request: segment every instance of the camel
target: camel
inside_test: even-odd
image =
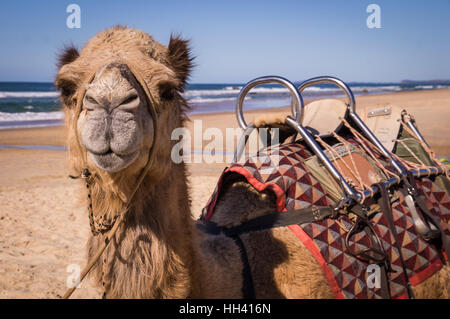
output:
[[[65,48],[58,59],[58,72],[55,83],[60,92],[65,111],[71,175],[79,175],[87,167],[91,174],[90,194],[94,222],[108,228],[123,210],[138,176],[146,166],[149,152],[156,139],[153,151],[155,158],[133,198],[130,209],[111,243],[90,273],[107,298],[242,298],[242,262],[239,248],[233,240],[225,236],[211,236],[197,229],[191,215],[187,170],[183,162],[176,164],[170,159],[171,149],[177,141],[171,141],[171,132],[186,121],[189,107],[182,95],[193,64],[188,41],[172,35],[167,47],[157,42],[148,34],[132,28],[117,26],[101,32],[88,41],[80,52],[73,47]],[[257,298],[333,298],[333,294],[318,264],[306,247],[285,227],[241,235],[247,251]],[[259,192],[244,180],[237,178],[224,191],[217,204],[213,221],[224,226],[237,225],[246,220],[275,211],[274,194],[270,191]],[[416,297],[449,297],[447,284],[450,276],[448,267],[415,288]],[[159,123],[157,140],[153,132],[153,121],[144,89],[131,70],[141,75],[152,96]],[[94,255],[106,234],[90,235],[87,244],[88,260]],[[77,103],[81,104],[80,115],[76,110]],[[87,198],[89,193],[84,189],[82,197]],[[85,87],[84,97],[78,94]]]

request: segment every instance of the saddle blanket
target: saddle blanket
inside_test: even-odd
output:
[[[320,206],[335,206],[335,202],[318,181],[307,169],[303,161],[311,156],[300,142],[276,146],[277,158],[273,159],[274,149],[259,153],[257,160],[250,158],[244,163],[235,163],[225,170],[219,180],[215,190],[203,211],[202,219],[210,220],[222,187],[232,172],[242,175],[254,188],[260,191],[267,189],[273,191],[277,198],[276,205],[278,212],[307,208],[313,205]],[[352,220],[342,214],[336,219],[331,218],[316,222],[287,226],[309,250],[321,268],[326,279],[336,298],[361,298],[366,299],[381,298],[381,288],[369,288],[367,281],[368,275],[367,271],[368,263],[354,257],[346,251],[345,242],[346,234],[353,224]],[[392,206],[394,219],[409,280],[412,286],[418,285],[443,267],[442,252],[419,236],[414,226],[412,217],[400,193],[400,198]],[[381,242],[388,257],[392,272],[389,272],[389,290],[392,298],[408,298],[406,279],[388,222],[381,212],[377,212],[370,221]],[[417,179],[419,191],[426,197],[426,203],[430,211],[448,226],[450,215],[450,197],[428,178]],[[361,232],[352,237],[350,244],[351,250],[363,250],[371,245],[367,234]]]

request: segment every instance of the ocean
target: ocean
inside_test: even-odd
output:
[[[59,125],[63,122],[64,118],[58,93],[52,83],[0,82],[0,129]],[[190,84],[183,95],[188,100],[191,107],[191,114],[205,113],[234,112],[237,97],[244,84],[228,84]],[[284,107],[290,105],[291,98],[287,89],[277,85],[264,85],[252,89],[247,96],[244,105],[245,110]],[[415,90],[423,90],[443,88],[450,88],[450,84],[432,83],[427,82],[401,83],[355,83],[348,83],[355,95],[379,94]],[[321,84],[306,89],[303,93],[304,99],[331,97],[343,97],[343,92],[335,86],[326,84]]]

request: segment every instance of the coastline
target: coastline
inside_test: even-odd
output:
[[[385,94],[378,94],[359,96],[356,97],[357,112],[367,106],[373,106],[385,104],[395,104],[406,108],[415,118],[421,132],[432,148],[439,155],[446,156],[450,155],[450,142],[447,142],[447,136],[450,136],[450,128],[448,128],[450,113],[450,89],[434,89],[436,90],[407,91]],[[23,128],[14,128],[0,129],[0,145],[4,144],[11,145],[42,145],[65,146],[66,134],[63,124],[50,126]],[[197,113],[189,115],[190,121],[186,122],[186,128],[192,132],[194,120],[203,120],[203,129],[216,127],[224,132],[226,127],[233,128],[238,127],[234,112],[223,112],[211,113]],[[290,109],[287,105],[286,107],[273,108],[250,110],[244,110],[247,122],[251,121],[255,117],[269,113],[285,112],[289,115]],[[305,104],[309,103],[312,99],[306,99]],[[346,101],[343,97],[338,99]]]

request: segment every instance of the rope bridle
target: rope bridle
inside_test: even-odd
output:
[[[79,138],[77,126],[77,121],[80,115],[84,96],[90,84],[94,79],[96,71],[89,76],[77,96],[77,102],[75,111],[73,115],[74,119],[73,127],[75,131],[79,152],[82,158],[84,168],[79,176],[72,178],[77,178],[81,177],[85,179],[88,193],[88,207],[91,230],[94,236],[108,231],[104,237],[103,241],[96,253],[89,261],[80,274],[79,283],[81,283],[108,246],[115,235],[119,227],[125,219],[127,213],[130,209],[130,205],[133,198],[143,181],[154,161],[154,151],[156,147],[158,138],[158,114],[155,105],[155,101],[146,83],[133,66],[128,63],[123,62],[129,69],[131,73],[135,78],[143,90],[147,98],[147,103],[153,123],[153,142],[150,148],[146,165],[141,172],[133,189],[125,204],[125,208],[120,214],[115,216],[110,225],[102,224],[96,226],[94,222],[90,185],[93,181],[87,165],[87,152],[83,150]],[[102,274],[103,296],[106,297],[105,287],[106,287],[104,279],[106,262],[106,258],[102,259]],[[63,300],[69,298],[75,290],[77,285],[68,289],[63,296]]]

